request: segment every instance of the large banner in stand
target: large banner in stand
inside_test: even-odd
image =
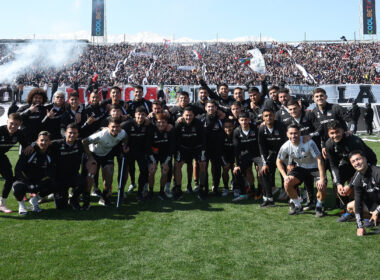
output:
[[[357,85],[345,84],[339,85],[320,85],[319,87],[323,88],[326,90],[328,97],[328,101],[332,103],[351,103],[355,101],[358,103],[380,103],[380,85],[367,85],[361,84]],[[162,87],[155,85],[144,85],[144,98],[150,100],[156,100],[159,91],[163,90],[166,102],[170,106],[175,104],[178,94],[183,91],[188,91],[192,103],[198,100],[198,90],[200,86],[178,85],[166,85]],[[285,87],[290,89],[291,95],[301,98],[312,98],[312,93],[316,86],[300,85],[290,85]],[[132,100],[134,98],[133,91],[133,87],[129,85],[122,86],[122,99],[126,101]],[[85,91],[87,87],[79,87],[80,102],[84,103],[88,103],[90,93]],[[60,87],[57,89],[66,93],[66,100],[74,90],[70,87]],[[23,90],[23,94],[21,100],[25,101],[26,97],[33,87],[27,85]],[[9,101],[11,94],[5,92],[4,97],[0,96],[0,101],[5,102]],[[49,99],[50,99],[51,93],[51,88],[48,86],[47,93]],[[234,88],[238,87],[237,85],[235,86],[230,86],[230,94],[232,94]],[[216,86],[211,84],[210,88],[216,91]],[[110,87],[107,90],[107,98],[109,98]],[[99,92],[102,97],[102,88],[99,88]],[[244,92],[247,99],[248,97],[248,92]],[[245,86],[241,86],[240,87],[245,88]],[[260,86],[257,87],[261,90]]]

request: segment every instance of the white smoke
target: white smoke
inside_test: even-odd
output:
[[[25,44],[11,45],[8,48],[7,52],[9,52],[3,56],[7,57],[10,61],[1,65],[0,66],[0,83],[10,83],[14,82],[17,76],[25,74],[30,71],[31,67],[40,70],[44,70],[52,67],[57,70],[69,66],[78,60],[86,45],[75,42],[61,41],[40,41]]]

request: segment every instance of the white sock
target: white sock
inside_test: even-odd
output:
[[[36,194],[36,195],[29,200],[29,201],[33,206],[34,207],[38,206],[39,195]]]
[[[265,196],[263,196],[263,201],[266,201],[267,199],[267,197]]]
[[[267,198],[268,201],[273,202],[273,197],[269,198]]]
[[[26,207],[24,201],[19,201],[18,200],[19,208],[23,208],[26,209]]]
[[[300,202],[298,198],[294,199],[292,199],[292,201],[297,208],[300,208],[301,206]]]
[[[6,203],[6,199],[1,197],[0,198],[0,206],[4,206]]]

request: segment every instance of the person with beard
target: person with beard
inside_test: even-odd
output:
[[[245,98],[244,97],[244,90],[240,87],[236,87],[233,91],[233,96],[234,100],[240,102],[240,103],[242,107],[242,111],[249,111],[250,103],[251,102],[246,102]]]
[[[275,116],[275,120],[285,123],[289,120],[291,119],[291,117],[286,106],[287,102],[291,99],[289,92],[289,89],[285,88],[281,88],[278,92],[278,101],[279,101],[281,105],[280,109],[276,112]]]
[[[152,112],[149,113],[147,117],[155,126],[156,122],[156,116],[161,113],[167,116],[167,117],[169,121],[170,115],[170,114],[168,110],[166,109],[164,109],[164,105],[162,101],[158,100],[154,100],[152,103]]]
[[[250,115],[256,123],[257,125],[261,124],[262,120],[262,116],[263,106],[264,100],[258,88],[256,87],[250,87],[248,91],[249,96],[249,100],[245,100],[250,103],[249,104],[249,111],[254,115]]]
[[[44,125],[42,122],[46,115],[46,109],[42,106],[46,103],[47,99],[46,93],[43,89],[39,88],[33,88],[29,93],[26,100],[28,104],[23,106],[19,108],[17,112],[21,115],[23,120],[21,128],[26,136],[26,140],[27,144],[30,144],[37,139],[38,133],[44,129]]]
[[[271,86],[269,89],[269,99],[265,100],[264,105],[263,105],[265,109],[270,109],[274,112],[276,113],[280,108],[281,107],[281,103],[278,100],[278,92],[280,88],[277,86]]]
[[[44,124],[45,128],[51,135],[51,140],[60,139],[62,138],[61,133],[62,118],[66,111],[65,104],[65,93],[61,91],[56,91],[54,95],[53,96],[53,103],[45,106],[46,111],[46,115],[42,122]]]

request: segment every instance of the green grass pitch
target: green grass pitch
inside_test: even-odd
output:
[[[1,255],[0,270],[0,279],[375,279],[379,277],[378,266],[380,247],[380,237],[373,229],[368,236],[360,238],[356,236],[355,222],[337,223],[337,216],[329,216],[319,219],[310,211],[298,216],[289,216],[287,203],[277,203],[278,207],[260,210],[258,201],[250,200],[237,204],[232,202],[232,193],[228,198],[212,197],[207,202],[201,202],[192,195],[186,195],[182,201],[161,201],[157,199],[137,204],[134,193],[130,195],[120,209],[101,207],[94,199],[89,212],[56,211],[53,202],[42,204],[43,212],[38,214],[30,213],[25,217],[18,216],[16,201],[11,193],[7,205],[16,212],[9,214],[0,213],[0,251]],[[368,142],[371,147],[380,155],[380,143]],[[16,159],[16,151],[8,153],[14,165]],[[329,186],[329,205],[334,200]],[[115,178],[113,186],[115,200],[117,183]]]

